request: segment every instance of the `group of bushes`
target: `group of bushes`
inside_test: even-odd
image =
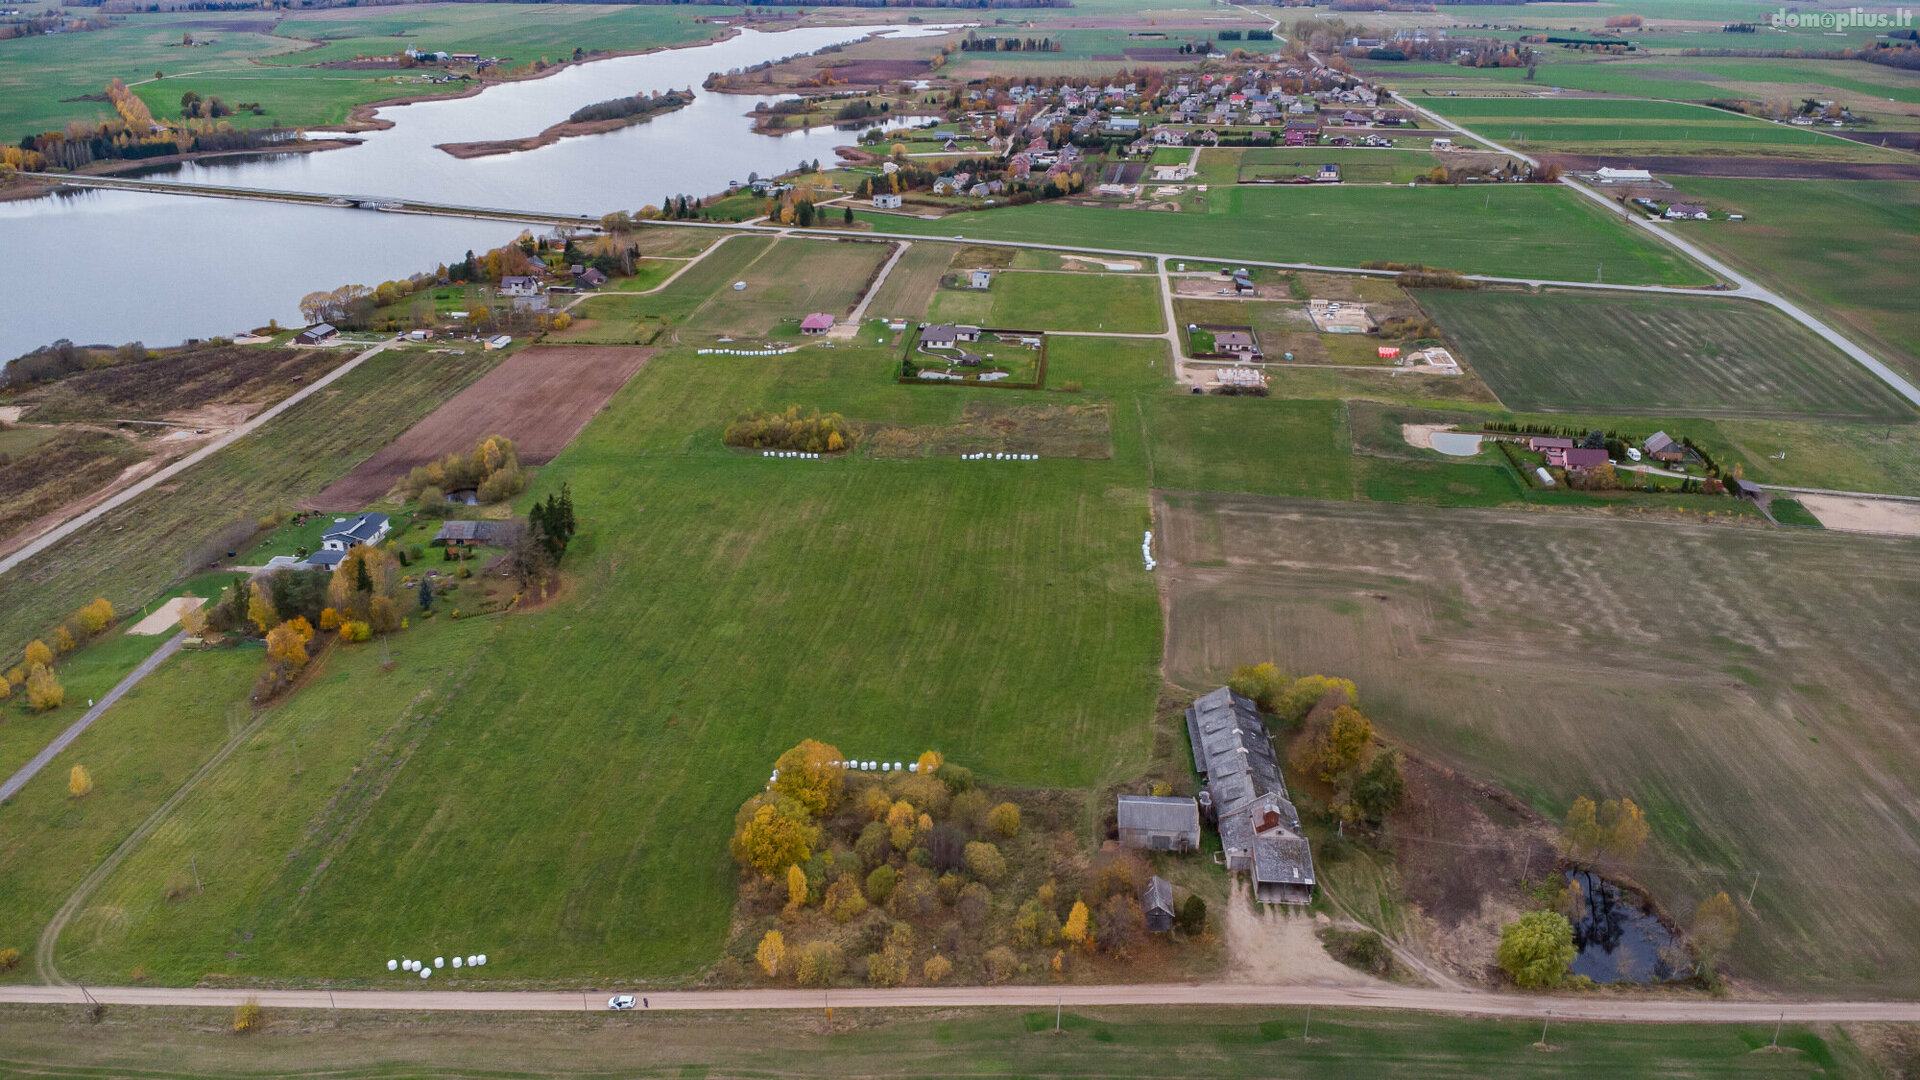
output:
[[[415,467],[398,486],[405,498],[418,501],[422,507],[437,507],[443,504],[449,491],[474,490],[481,503],[496,503],[515,496],[525,489],[526,478],[517,456],[517,447],[511,439],[496,435],[483,438],[470,454],[448,453],[442,460]]]
[[[80,645],[104,632],[115,620],[116,614],[112,604],[103,596],[67,615],[51,636],[52,644],[38,638],[27,645],[20,661],[8,669],[0,680],[0,701],[5,701],[19,691],[25,691],[30,707],[37,711],[48,711],[63,705],[65,692],[54,670],[55,659],[72,651]]]
[[[839,452],[853,446],[855,431],[840,413],[822,414],[815,408],[803,414],[797,404],[779,412],[750,411],[742,415],[724,429],[723,442],[728,446],[757,449],[776,449],[815,453]]]
[[[993,798],[974,785],[969,770],[945,763],[936,751],[921,755],[915,770],[876,775],[842,769],[837,749],[808,739],[780,757],[775,782],[740,808],[731,850],[742,868],[742,909],[752,917],[730,951],[733,972],[822,987],[849,976],[879,987],[953,980],[999,982],[1042,970],[1062,975],[1079,959],[1094,954],[1124,958],[1146,933],[1137,897],[1149,873],[1146,862],[1132,853],[1089,861],[1070,829],[1049,834],[1044,809]],[[1205,933],[1205,904],[1190,902],[1183,912],[1190,933]]]

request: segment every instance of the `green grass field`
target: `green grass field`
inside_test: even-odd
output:
[[[914,242],[907,252],[902,255],[876,293],[867,311],[870,316],[914,320],[922,320],[954,256],[956,250],[948,245]]]
[[[635,1045],[645,1046],[645,1074],[667,1076],[823,1075],[828,1072],[877,1078],[1002,1075],[1078,1078],[1213,1078],[1239,1080],[1280,1075],[1308,1080],[1399,1075],[1445,1080],[1539,1076],[1548,1062],[1554,1072],[1627,1078],[1810,1077],[1868,1078],[1880,1073],[1862,1046],[1841,1029],[1797,1025],[1783,1028],[1779,1052],[1762,1052],[1775,1035],[1770,1025],[1632,1025],[1553,1022],[1547,1052],[1533,1047],[1542,1032],[1535,1022],[1315,1009],[1310,1024],[1304,1009],[1079,1009],[1056,1020],[1053,1012],[992,1009],[940,1017],[908,1011],[841,1011],[829,1033],[814,1016],[645,1013],[587,1016],[408,1014],[402,1028],[391,1015],[344,1013],[323,1025],[296,1014],[276,1015],[258,1036],[238,1039],[222,1031],[232,1016],[211,1010],[165,1011],[114,1007],[109,1022],[76,1039],[71,1014],[48,1007],[15,1007],[0,1035],[0,1067],[36,1076],[173,1075],[155,1070],[160,1061],[190,1061],[198,1078],[490,1074],[506,1059],[526,1077],[591,1077],[634,1073]]]
[[[1142,274],[1040,273],[1015,271],[994,274],[989,290],[942,289],[934,295],[927,317],[939,321],[1008,328],[1121,333],[1156,333],[1166,330],[1158,279]]]
[[[1623,412],[1632,414],[1789,419],[1911,419],[1912,409],[1872,374],[1774,309],[1741,301],[1699,297],[1544,294],[1482,290],[1422,290],[1418,301],[1502,401],[1517,412]]]
[[[1252,148],[1242,151],[1237,177],[1238,182],[1269,180],[1288,180],[1300,175],[1312,175],[1323,164],[1338,164],[1343,184],[1404,184],[1430,172],[1438,160],[1430,153],[1416,150],[1330,147],[1309,149]]]
[[[1687,235],[1733,265],[1809,307],[1911,379],[1920,379],[1920,295],[1906,285],[1906,269],[1920,258],[1920,183],[1848,181],[1788,181],[1676,178],[1676,189],[1684,196],[1710,200],[1715,207],[1745,214],[1747,220],[1691,223]]]
[[[1171,213],[1074,206],[1034,205],[958,215],[934,223],[881,215],[860,215],[877,233],[951,233],[971,239],[1014,240],[1129,251],[1154,251],[1199,258],[1246,259],[1351,266],[1373,260],[1416,262],[1482,274],[1588,281],[1603,271],[1607,281],[1626,284],[1706,284],[1707,276],[1670,250],[1631,231],[1575,193],[1551,186],[1503,185],[1493,188],[1372,188],[1329,185],[1322,189],[1237,188],[1211,193],[1206,209]],[[1392,222],[1391,227],[1356,226],[1355,222]]]
[[[110,937],[78,932],[63,939],[63,968],[101,979],[141,962],[161,981],[189,983],[214,972],[357,981],[393,950],[439,947],[489,951],[489,978],[689,976],[713,961],[726,930],[734,877],[724,846],[735,805],[758,788],[773,757],[806,735],[875,756],[902,757],[932,745],[990,778],[1015,783],[1091,786],[1137,773],[1147,753],[1160,630],[1153,583],[1137,561],[1147,495],[1138,419],[1116,424],[1112,461],[1049,461],[1015,473],[944,458],[793,463],[738,456],[719,445],[718,429],[740,409],[800,402],[867,420],[950,423],[967,400],[1015,396],[989,390],[930,394],[886,382],[892,352],[847,347],[789,362],[676,354],[654,358],[571,448],[539,474],[541,492],[568,481],[585,521],[563,598],[538,613],[455,623],[439,618],[394,640],[395,670],[381,673],[374,650],[334,655],[309,687],[270,714],[258,737],[177,811],[173,824],[107,881],[94,905],[115,913]],[[1061,369],[1121,387],[1157,385],[1137,350],[1063,347]],[[220,861],[219,881],[189,902],[167,904],[154,882],[186,850]],[[361,778],[416,742],[399,770],[369,794]],[[285,749],[300,731],[305,774],[295,778]],[[227,809],[239,803],[264,808],[242,825]]]
[[[1627,99],[1502,97],[1424,97],[1418,102],[1482,136],[1522,150],[1529,147],[1569,153],[1622,153],[1634,150],[1662,154],[1808,156],[1848,160],[1887,157],[1887,153],[1817,130],[1777,124],[1718,109],[1669,101]]]

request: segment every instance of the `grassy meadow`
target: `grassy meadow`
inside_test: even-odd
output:
[[[944,288],[934,294],[927,318],[937,321],[1019,329],[1121,333],[1157,333],[1166,330],[1158,278],[1143,274],[1052,273],[1014,271],[994,274],[990,289]]]
[[[1603,271],[1606,281],[1624,284],[1707,284],[1707,275],[1670,249],[1623,226],[1576,193],[1551,186],[1375,188],[1328,185],[1321,188],[1244,187],[1210,192],[1206,203],[1176,213],[1040,204],[950,216],[937,223],[870,213],[857,215],[880,233],[950,233],[970,239],[1024,241],[1127,251],[1154,251],[1195,258],[1246,259],[1352,267],[1371,260],[1415,262],[1490,275],[1590,281]]]
[[[1506,406],[1520,412],[1622,412],[1632,414],[1815,420],[1912,419],[1912,407],[1866,369],[1773,308],[1749,302],[1708,297],[1435,289],[1418,291],[1418,301]]]
[[[1137,550],[1148,504],[1138,419],[1120,396],[1111,461],[1052,460],[1002,470],[950,457],[793,462],[739,455],[719,445],[718,429],[741,408],[803,403],[869,421],[951,424],[969,399],[1000,401],[1010,393],[892,386],[890,350],[846,347],[793,362],[670,354],[653,359],[570,449],[540,474],[540,491],[568,482],[584,520],[561,599],[534,613],[485,619],[431,619],[394,639],[394,670],[382,672],[375,649],[337,650],[300,693],[271,712],[249,746],[179,806],[168,826],[106,881],[91,906],[112,932],[63,937],[62,970],[118,979],[135,962],[164,982],[191,982],[214,973],[294,979],[371,980],[389,951],[437,948],[487,950],[486,979],[691,976],[711,962],[726,931],[734,874],[724,846],[736,805],[757,789],[778,752],[809,735],[873,757],[903,758],[930,745],[1000,782],[1089,787],[1137,774],[1147,758],[1159,646],[1159,609]],[[1108,391],[1156,386],[1153,349],[1104,349],[1089,338],[1059,349],[1061,370]],[[221,866],[217,882],[187,902],[167,903],[155,881],[190,851]],[[266,808],[242,824],[230,820],[236,803]],[[305,773],[293,774],[288,748],[299,738]]]

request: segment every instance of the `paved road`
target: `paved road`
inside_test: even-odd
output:
[[[19,549],[0,560],[0,576],[82,528],[224,449],[348,373],[393,343],[382,342],[356,356],[267,410],[193,452],[122,490],[81,514],[41,534]]]
[[[1915,405],[1920,405],[1920,389],[1861,347],[1776,292],[1748,278],[1665,225],[1629,211],[1598,190],[1567,176],[1561,182],[1678,250],[1734,286],[1724,293],[1749,298],[1771,305],[1842,351]],[[1411,101],[1397,92],[1392,96],[1402,104],[1446,128],[1479,141],[1501,153],[1537,165],[1535,158],[1504,146]]]
[[[630,990],[655,1011],[809,1010],[824,1008],[1044,1007],[1230,1005],[1339,1007],[1468,1015],[1606,1021],[1722,1023],[1920,1021],[1920,1002],[1876,1001],[1724,1001],[1666,995],[1631,997],[1597,993],[1574,995],[1532,995],[1405,988],[1278,987],[1215,983],[1115,986],[906,988],[902,989],[685,991]],[[106,1004],[226,1008],[251,998],[273,1009],[316,1009],[541,1012],[603,1011],[614,987],[578,991],[272,990],[18,985],[0,987],[0,1003],[82,1003],[90,999]]]
[[[0,804],[12,797],[56,756],[69,745],[122,696],[180,648],[187,636],[182,630],[163,644],[101,698],[78,719],[14,774],[0,784]]]

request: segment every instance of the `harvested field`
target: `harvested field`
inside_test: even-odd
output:
[[[1875,163],[1797,160],[1756,157],[1633,157],[1563,154],[1537,155],[1544,162],[1550,162],[1569,172],[1589,172],[1604,166],[1619,168],[1643,168],[1655,174],[1713,177],[1812,180],[1920,180],[1920,163],[1880,162]]]
[[[1541,294],[1483,289],[1470,291],[1422,290],[1418,301],[1507,407],[1516,411],[1819,420],[1911,417],[1913,411],[1879,380],[1828,344],[1771,308],[1744,301],[1710,297]]]
[[[653,352],[639,348],[535,346],[523,350],[481,378],[304,505],[308,508],[334,512],[358,510],[381,498],[414,467],[453,451],[468,452],[480,437],[497,434],[514,439],[523,465],[541,465],[558,454]]]
[[[799,318],[816,311],[844,317],[857,302],[892,250],[883,243],[783,238],[743,268],[738,278],[748,286],[740,292],[722,288],[689,315],[685,327],[698,332],[739,337],[759,337],[781,329],[796,330]],[[684,279],[691,282],[698,271],[705,270],[707,259]],[[724,251],[729,251],[742,242],[733,241]]]
[[[1724,970],[1783,988],[1834,994],[1920,992],[1911,928],[1920,915],[1920,735],[1909,721],[1920,678],[1914,630],[1920,599],[1920,548],[1911,540],[1570,514],[1362,505],[1164,492],[1155,500],[1168,624],[1166,674],[1181,686],[1216,685],[1234,665],[1270,659],[1295,672],[1330,672],[1354,677],[1367,710],[1387,737],[1468,774],[1500,783],[1555,821],[1577,796],[1631,797],[1647,811],[1654,844],[1632,873],[1682,922],[1707,895],[1758,886]]]
[[[930,67],[930,61],[918,59],[869,59],[863,58],[847,63],[829,65],[837,83],[870,84],[876,85],[899,80],[923,78]]]
[[[894,266],[874,296],[867,312],[870,317],[897,318],[912,320],[922,320],[944,274],[953,260],[954,250],[951,246],[915,241]]]
[[[1007,405],[975,400],[964,406],[957,423],[945,425],[879,425],[863,434],[862,441],[876,457],[919,457],[981,452],[1038,453],[1047,458],[1072,457],[1103,460],[1112,456],[1109,407],[1105,404],[1073,405]]]
[[[132,441],[101,431],[89,429],[61,429],[22,452],[0,453],[0,540],[5,540],[35,522],[108,485],[125,470],[147,457],[148,452]]]
[[[29,417],[32,421],[158,419],[177,412],[220,404],[245,404],[257,409],[273,404],[352,357],[350,350],[310,349],[270,349],[251,345],[199,349],[166,355],[161,359],[123,364],[82,372],[20,395],[17,404],[34,406]]]

